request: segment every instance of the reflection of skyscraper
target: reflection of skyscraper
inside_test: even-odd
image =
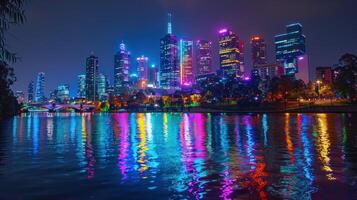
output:
[[[106,89],[107,81],[106,83],[106,78],[103,74],[99,73],[97,77],[97,89],[98,99],[103,101],[107,99]]]
[[[220,50],[219,48],[220,62],[220,67],[223,72],[224,76],[241,76],[243,73],[244,69],[243,64],[244,66],[243,59],[243,44],[235,33],[227,29],[223,29],[219,31],[219,42]]]
[[[179,51],[178,41],[176,37],[172,33],[171,14],[169,14],[168,31],[168,32],[160,41],[160,86],[164,89],[178,89],[180,85],[179,82],[179,73],[180,75],[179,66],[179,59],[178,55]]]
[[[78,84],[77,97],[80,98],[86,98],[86,76],[84,75],[78,75]]]
[[[126,49],[125,43],[121,43],[120,45],[120,49],[114,56],[114,87],[116,95],[120,93],[121,89],[122,89],[129,86],[130,80],[129,75],[130,77],[130,54]]]
[[[44,90],[45,80],[45,73],[41,72],[39,73],[38,73],[36,81],[35,96],[35,101],[38,102],[44,102],[45,100]]]
[[[86,60],[86,96],[87,100],[95,101],[97,97],[96,84],[96,80],[98,72],[98,57],[91,55]]]
[[[28,101],[29,103],[34,101],[34,82],[32,81],[31,80],[28,86]]]
[[[137,65],[138,63],[137,69],[139,82],[138,87],[141,89],[145,89],[147,87],[148,79],[148,58],[143,56],[137,58]]]
[[[151,67],[149,67],[148,80],[148,87],[152,87],[156,88],[158,85],[158,70],[156,66],[155,65],[151,65]]]
[[[306,39],[305,35],[303,35],[302,30],[302,25],[298,23],[294,24],[286,25],[286,33],[277,35],[275,37],[275,42],[276,60],[279,62],[284,63],[285,73],[287,75],[294,76],[298,71],[298,58],[306,53],[305,41]]]
[[[267,64],[267,52],[266,50],[267,46],[263,38],[259,36],[253,36],[251,39],[252,60],[252,66],[255,67],[258,65],[262,65]]]
[[[196,45],[197,45],[197,75],[202,75],[207,74],[212,72],[212,42],[211,42],[204,40],[199,40]]]
[[[193,84],[194,77],[193,76],[193,41],[189,40],[185,40],[181,39],[180,42],[180,82],[181,86],[189,86]]]

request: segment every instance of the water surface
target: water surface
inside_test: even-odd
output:
[[[0,199],[72,199],[76,198],[91,199],[224,199],[357,199],[357,118],[355,114],[262,114],[252,115],[216,114],[154,113],[81,114],[58,114],[32,113],[16,117],[0,124]]]

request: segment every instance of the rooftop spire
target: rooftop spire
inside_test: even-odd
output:
[[[172,34],[172,14],[170,13],[168,13],[168,34]]]

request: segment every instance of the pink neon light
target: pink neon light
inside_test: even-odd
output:
[[[229,30],[225,29],[221,29],[219,32],[220,34],[225,33]]]

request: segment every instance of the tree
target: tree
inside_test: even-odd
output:
[[[14,70],[7,63],[14,63],[18,59],[15,53],[10,52],[7,48],[6,43],[6,33],[9,29],[11,25],[17,24],[21,24],[25,21],[25,17],[23,8],[25,0],[0,0],[0,118],[4,118],[16,114],[19,106],[15,97],[13,93],[10,88],[16,79],[14,74]]]
[[[344,54],[339,60],[340,66],[335,69],[337,75],[335,79],[335,83],[334,85],[337,92],[342,96],[349,99],[351,101],[355,101],[357,97],[357,56],[356,56],[352,54]]]

